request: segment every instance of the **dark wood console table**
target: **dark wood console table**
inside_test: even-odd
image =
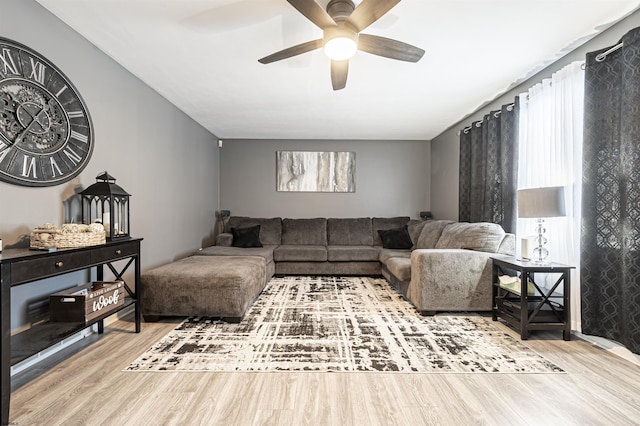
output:
[[[0,389],[1,393],[0,422],[3,426],[9,424],[9,414],[11,387],[11,366],[61,341],[65,338],[97,323],[99,334],[104,331],[104,319],[113,314],[132,305],[135,309],[135,331],[139,334],[141,325],[140,261],[140,243],[143,239],[127,239],[96,246],[67,249],[62,249],[52,252],[24,249],[5,249],[0,254],[0,280],[1,290],[0,310],[1,332],[0,375]],[[132,264],[134,265],[134,287],[124,283],[127,294],[124,305],[119,306],[86,323],[46,322],[38,324],[23,332],[11,336],[11,288],[47,278],[96,267],[97,281],[103,280],[105,265],[115,275],[117,280],[124,280],[123,275]],[[125,260],[124,266],[118,270],[113,262]]]

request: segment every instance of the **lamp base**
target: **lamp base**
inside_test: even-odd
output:
[[[538,224],[536,230],[537,234],[536,241],[538,246],[533,249],[533,255],[532,262],[539,264],[547,263],[545,259],[549,256],[549,251],[543,246],[547,244],[547,240],[544,234],[547,231],[544,227],[544,221],[542,218],[538,218]]]
[[[541,246],[539,246],[534,249],[533,250],[533,257],[530,262],[539,263],[548,263],[547,260],[547,256],[549,256],[549,250]]]

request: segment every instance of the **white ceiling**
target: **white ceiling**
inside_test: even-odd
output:
[[[296,44],[322,37],[322,32],[284,0],[36,0],[191,117],[220,138],[430,140],[482,105],[560,57],[639,7],[639,0],[404,0],[363,32],[400,40],[424,49],[426,53],[419,63],[400,62],[360,52],[351,60],[346,89],[332,91],[329,70],[330,62],[320,50],[268,65],[257,63],[259,58]],[[329,0],[317,0],[324,7]]]

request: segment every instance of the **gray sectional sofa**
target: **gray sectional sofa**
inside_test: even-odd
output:
[[[516,239],[498,225],[490,223],[460,223],[446,220],[424,221],[411,220],[407,217],[381,218],[315,218],[309,219],[230,217],[227,227],[231,230],[217,236],[216,245],[199,250],[194,255],[145,272],[141,277],[143,299],[142,312],[146,320],[153,320],[161,316],[201,316],[222,317],[231,321],[240,321],[251,304],[274,275],[382,275],[423,314],[433,314],[438,311],[490,311],[492,307],[491,256],[514,256]]]
[[[233,233],[222,233],[217,237],[216,245],[199,251],[198,255],[220,256],[233,255],[251,255],[264,257],[267,264],[269,278],[274,275],[382,275],[423,314],[432,314],[438,311],[490,311],[492,306],[491,293],[491,266],[490,257],[498,255],[511,256],[515,255],[515,236],[508,234],[498,225],[490,223],[461,223],[450,221],[418,221],[405,217],[383,218],[317,218],[309,219],[230,217],[227,227],[231,231],[259,227],[259,243],[264,247],[234,247]],[[410,240],[408,248],[385,248],[379,230],[400,230],[405,227]]]

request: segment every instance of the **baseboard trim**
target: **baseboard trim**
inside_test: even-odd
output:
[[[640,355],[634,353],[630,351],[624,346],[614,341],[609,340],[605,338],[591,335],[586,335],[580,332],[573,330],[572,332],[575,336],[592,344],[602,349],[610,352],[618,356],[639,366],[640,366]]]

